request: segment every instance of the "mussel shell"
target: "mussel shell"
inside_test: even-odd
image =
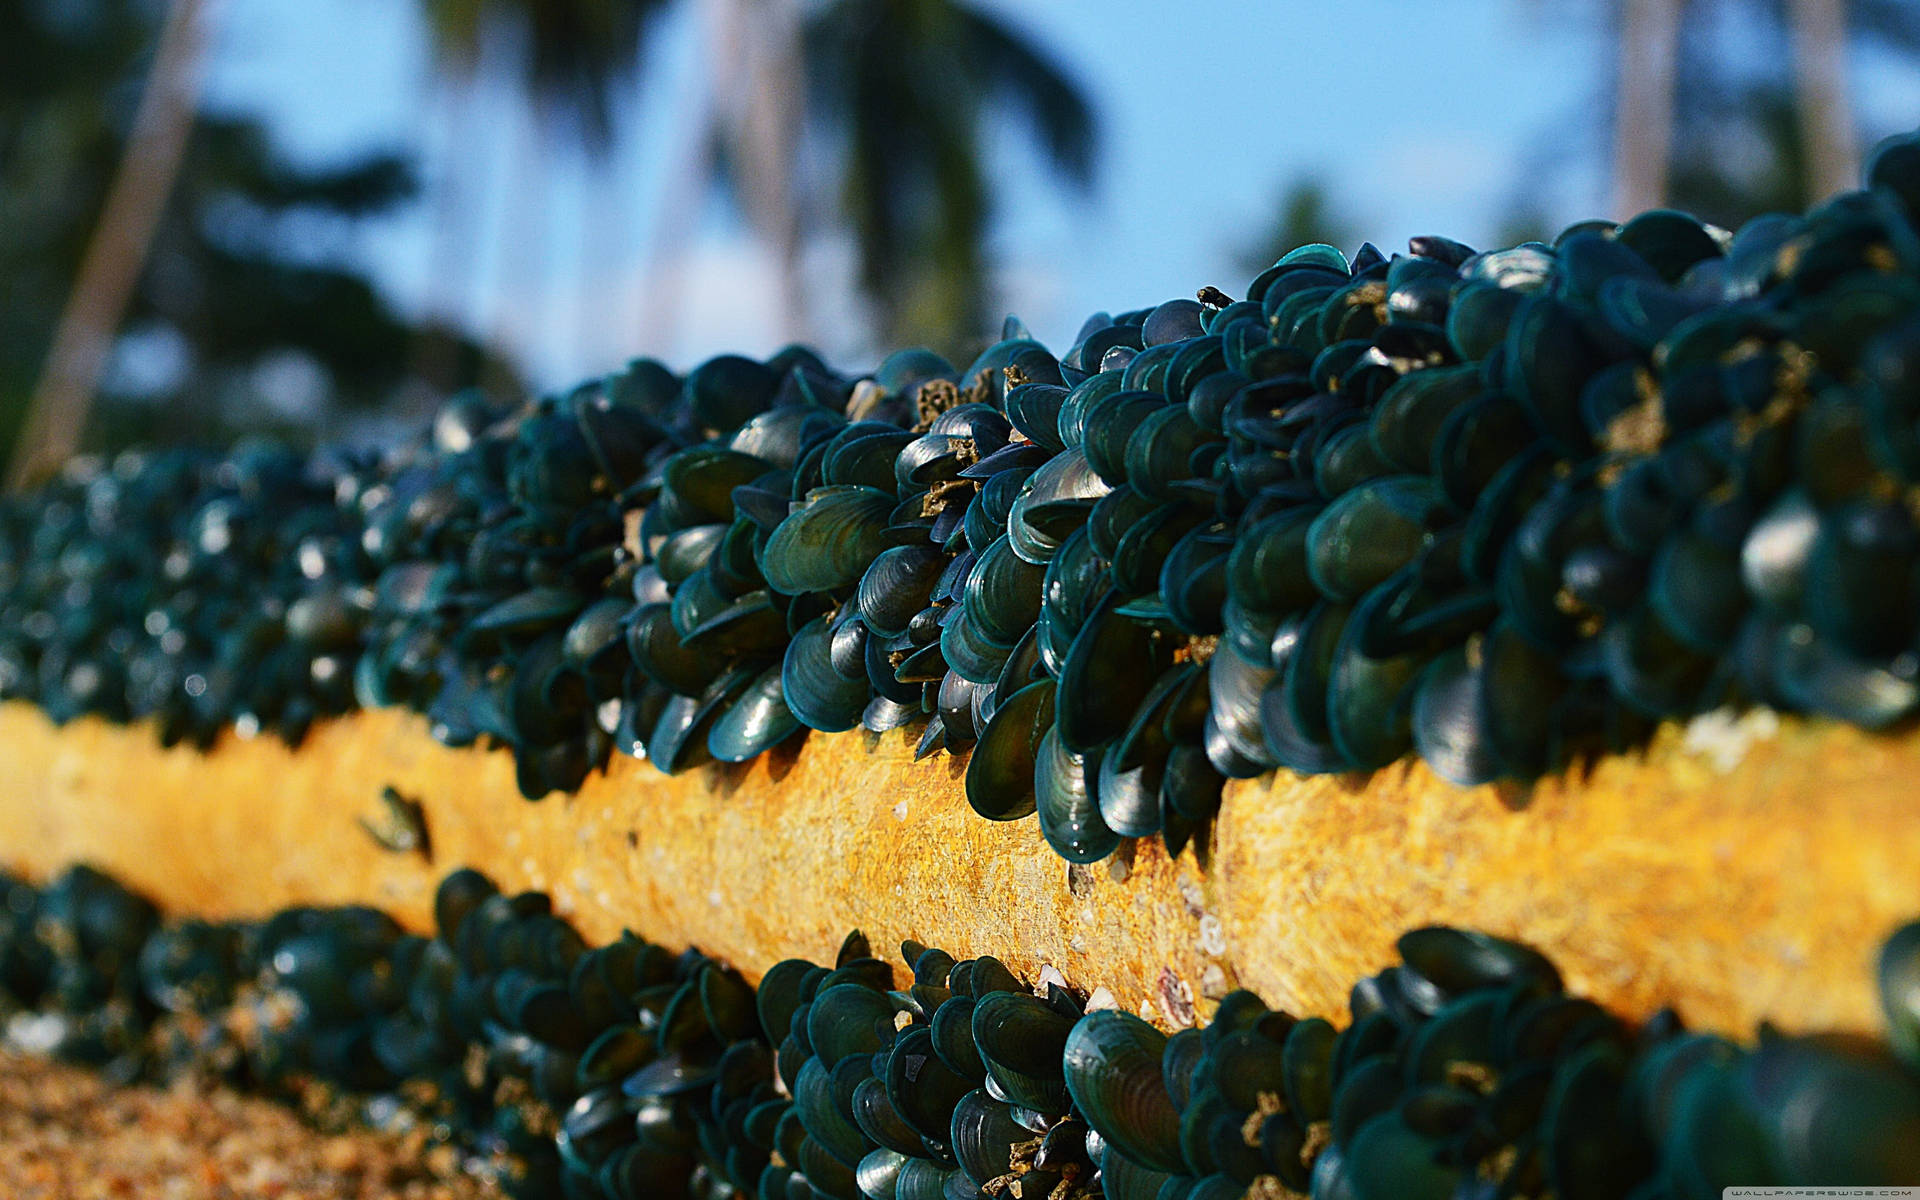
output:
[[[706,360],[685,377],[681,400],[689,414],[710,436],[721,431],[735,429],[770,405],[779,387],[780,376],[768,366],[742,356],[723,354]]]
[[[811,1194],[831,1197],[835,1200],[863,1200],[855,1176],[855,1164],[848,1164],[833,1154],[813,1137],[806,1137],[800,1144],[796,1161],[801,1168],[802,1186],[808,1188]],[[788,1190],[789,1196],[795,1196],[796,1190],[790,1182]]]
[[[929,1026],[934,1050],[947,1066],[977,1086],[984,1081],[986,1070],[972,1039],[971,1024],[974,1002],[969,996],[956,996],[938,1005]]]
[[[1110,1150],[1100,1161],[1102,1195],[1110,1200],[1158,1200],[1173,1177],[1166,1173],[1152,1170],[1137,1163],[1117,1151]]]
[[[807,1004],[807,1043],[825,1067],[831,1068],[850,1055],[871,1054],[881,1049],[884,1041],[877,1029],[876,1024],[891,1026],[894,1010],[893,1004],[886,994],[856,983],[832,983],[821,988]]]
[[[1805,600],[1806,619],[1816,632],[1850,654],[1869,659],[1892,655],[1911,643],[1915,627],[1915,573],[1920,561],[1920,538],[1906,509],[1896,502],[1852,502],[1825,517],[1809,553]]]
[[[662,707],[653,727],[645,738],[647,758],[662,770],[673,774],[709,760],[708,731],[730,703],[752,684],[756,673],[744,666],[724,673],[697,696],[675,695]]]
[[[724,762],[746,762],[806,728],[787,705],[782,679],[783,666],[775,665],[762,672],[712,725],[707,740],[709,751],[715,759]]]
[[[845,486],[815,488],[768,539],[761,555],[761,569],[771,588],[788,594],[844,588],[858,582],[873,560],[887,548],[884,530],[895,501],[887,494],[872,488]]]
[[[1886,666],[1860,660],[1844,653],[1804,625],[1790,625],[1777,630],[1771,650],[1772,683],[1777,692],[1795,707],[1827,715],[1870,729],[1883,729],[1901,720],[1920,707],[1920,685],[1907,662],[1898,659]]]
[[[530,590],[497,602],[475,617],[467,627],[470,633],[522,637],[570,623],[585,607],[584,597],[568,588],[544,587]]]
[[[1048,678],[1029,684],[1000,702],[981,734],[968,762],[965,786],[969,803],[980,816],[993,820],[1014,820],[1036,811],[1035,772],[1042,741],[1053,732],[1056,685]]]
[[[882,551],[865,570],[860,579],[856,603],[868,629],[882,637],[897,637],[906,633],[908,621],[930,601],[934,586],[946,568],[949,556],[930,546],[895,546]]]
[[[1634,710],[1656,718],[1686,715],[1701,708],[1705,690],[1713,679],[1714,660],[1685,646],[1653,610],[1644,608],[1610,625],[1603,633],[1600,642],[1608,683],[1614,695]],[[1486,691],[1490,694],[1498,687],[1491,677]]]
[[[1198,668],[1187,663],[1170,668],[1157,679],[1135,713],[1126,732],[1100,759],[1098,789],[1100,813],[1105,824],[1123,837],[1144,837],[1159,832],[1161,824],[1159,796],[1167,761],[1172,747],[1165,728],[1167,711],[1174,701],[1197,685]]]
[[[763,658],[771,657],[782,650],[789,634],[787,608],[770,592],[763,588],[730,599],[723,607],[691,618],[694,623],[680,630],[684,646],[689,649]]]
[[[1388,1112],[1372,1118],[1355,1133],[1343,1156],[1353,1195],[1359,1200],[1453,1200],[1461,1178],[1460,1170],[1443,1162],[1439,1144],[1413,1131],[1398,1113]]]
[[[657,1047],[653,1035],[636,1026],[614,1025],[603,1030],[581,1053],[576,1068],[576,1084],[583,1093],[600,1086],[615,1084],[637,1071],[654,1057]]]
[[[1412,708],[1416,692],[1415,683],[1427,657],[1419,652],[1377,658],[1360,650],[1362,634],[1372,622],[1374,611],[1392,601],[1394,594],[1390,584],[1384,584],[1366,595],[1346,622],[1335,652],[1326,695],[1327,724],[1335,748],[1354,767],[1371,770],[1392,762],[1412,746]]]
[[[1448,1074],[1459,1064],[1490,1064],[1496,1060],[1497,1020],[1504,1010],[1505,998],[1494,991],[1478,991],[1449,1003],[1420,1025],[1406,1046],[1404,1068],[1409,1087],[1448,1083]]]
[[[1060,674],[1060,690],[1055,715],[1063,746],[1077,753],[1087,753],[1124,733],[1137,708],[1166,664],[1170,649],[1154,631],[1115,613],[1121,599],[1118,590],[1111,590],[1094,607],[1092,615],[1073,640]]]
[[[1073,639],[1107,593],[1110,581],[1110,565],[1094,551],[1089,528],[1083,527],[1065,538],[1048,564],[1042,586],[1041,617],[1037,627],[1038,639],[1037,649],[1048,670],[1057,675],[1062,668]]]
[[[1623,1057],[1615,1046],[1595,1043],[1556,1070],[1543,1117],[1546,1173],[1557,1194],[1580,1200],[1623,1195],[1651,1172],[1653,1148],[1619,1103],[1625,1078]]]
[[[1304,1124],[1327,1119],[1331,1115],[1333,1090],[1333,1056],[1339,1036],[1330,1023],[1321,1018],[1308,1018],[1297,1023],[1288,1031],[1283,1047],[1284,1094],[1288,1110]]]
[[[1031,441],[1054,452],[1066,448],[1059,431],[1059,414],[1069,393],[1068,388],[1046,383],[1029,383],[1009,390],[1004,401],[1006,414],[1013,427]]]
[[[835,636],[825,617],[816,618],[797,631],[787,648],[781,667],[782,697],[793,717],[808,727],[830,733],[846,730],[857,725],[870,697],[863,661],[859,673],[850,677],[839,672],[833,660],[833,644]]]
[[[1128,435],[1123,462],[1125,476],[1130,484],[1149,497],[1165,500],[1174,498],[1178,493],[1177,484],[1194,476],[1195,454],[1202,446],[1219,440],[1219,435],[1197,424],[1183,403],[1155,409]]]
[[[639,1099],[650,1097],[675,1097],[701,1092],[713,1085],[716,1074],[710,1052],[691,1055],[678,1053],[666,1054],[654,1060],[623,1081],[620,1088],[628,1097]]]
[[[617,1200],[632,1200],[652,1194],[655,1188],[687,1187],[697,1168],[697,1159],[691,1154],[668,1153],[640,1143],[624,1147],[611,1155],[590,1178],[600,1193]],[[588,1177],[569,1174],[566,1179],[575,1180]]]
[[[1008,534],[1015,553],[1028,562],[1043,565],[1049,561],[1066,534],[1041,530],[1028,520],[1028,514],[1044,506],[1078,503],[1090,504],[1111,489],[1096,473],[1080,451],[1069,449],[1049,460],[1029,477],[1014,503],[1008,518]]]
[[[901,1153],[887,1148],[878,1148],[865,1155],[856,1166],[854,1172],[856,1184],[862,1196],[869,1200],[895,1200],[897,1179],[908,1158]]]
[[[1162,1076],[1161,1060],[1168,1038],[1136,1016],[1117,1010],[1102,1010],[1087,1015],[1075,1024],[1064,1048],[1063,1068],[1067,1086],[1077,1108],[1110,1146],[1139,1164],[1158,1171],[1178,1173],[1187,1167],[1179,1154],[1179,1117]]]
[[[1883,944],[1878,961],[1878,990],[1891,1048],[1912,1069],[1920,1069],[1920,922],[1905,925]]]
[[[976,998],[973,1019],[974,1040],[988,1071],[989,1085],[1013,1104],[1045,1113],[1065,1112],[1069,1093],[1064,1078],[1061,1056],[1074,1021],[1032,996],[1016,992],[994,992]]]
[[[1518,291],[1486,284],[1468,284],[1457,289],[1449,306],[1446,324],[1449,339],[1456,351],[1466,360],[1478,362],[1491,356],[1504,342],[1508,327],[1523,298]]]
[[[736,487],[752,485],[768,471],[769,464],[753,455],[715,446],[701,446],[680,451],[666,461],[661,473],[665,492],[672,496],[678,510],[686,516],[685,525],[717,523],[723,526],[732,522],[734,515],[732,493]]]
[[[794,1110],[809,1136],[822,1149],[849,1168],[855,1168],[872,1147],[865,1135],[853,1122],[839,1096],[840,1073],[817,1058],[812,1058],[800,1070],[794,1087]],[[852,1079],[847,1088],[849,1096],[860,1080]],[[862,1077],[870,1077],[869,1069]]]
[[[688,647],[673,623],[670,608],[665,604],[644,606],[634,614],[627,628],[627,648],[645,677],[663,684],[672,691],[685,696],[698,695],[724,671],[728,660],[717,648]]]
[[[1307,534],[1307,565],[1310,576],[1322,595],[1338,600],[1353,600],[1406,565],[1431,538],[1443,516],[1443,499],[1429,477],[1401,475],[1372,480],[1339,497],[1315,518]]]
[[[895,461],[900,451],[915,439],[915,435],[907,431],[888,428],[874,428],[867,421],[844,429],[832,439],[820,464],[822,486],[857,485],[891,492],[896,486]]]
[[[1314,482],[1322,494],[1329,498],[1335,498],[1369,481],[1398,473],[1401,469],[1378,454],[1367,425],[1356,418],[1318,438],[1311,445]]]
[[[951,670],[970,682],[981,684],[992,684],[997,680],[1018,637],[1004,643],[988,636],[975,626],[970,609],[964,605],[951,607],[943,611],[939,646],[940,658]]]
[[[993,1098],[983,1089],[974,1089],[961,1097],[954,1107],[949,1127],[948,1142],[961,1169],[977,1188],[1012,1172],[1013,1147],[1032,1140],[1032,1134],[1013,1119],[1010,1106]]]
[[[1480,701],[1481,674],[1471,666],[1465,648],[1447,651],[1427,666],[1416,681],[1411,716],[1413,744],[1425,764],[1442,778],[1464,787],[1489,782],[1500,774],[1501,762],[1482,723],[1486,712]]]
[[[1720,244],[1699,220],[1686,213],[1667,209],[1653,209],[1633,217],[1615,231],[1614,236],[1622,245],[1632,250],[1669,283],[1679,281],[1689,268],[1701,260],[1720,257],[1723,252]]]
[[[895,1112],[923,1136],[938,1142],[948,1136],[953,1115],[961,1098],[973,1090],[973,1083],[949,1067],[935,1052],[931,1032],[924,1026],[916,1026],[902,1033],[891,1049],[885,1074],[887,1095]]]
[[[1688,647],[1703,654],[1719,654],[1729,648],[1747,611],[1747,596],[1741,585],[1741,562],[1731,550],[1692,530],[1679,530],[1667,539],[1651,565],[1649,599],[1658,608],[1663,624]]]
[[[1262,612],[1283,613],[1304,609],[1320,597],[1308,569],[1307,538],[1316,509],[1300,506],[1283,509],[1242,530],[1236,536],[1228,561],[1228,593],[1241,607]]]
[[[1479,989],[1521,985],[1532,993],[1543,995],[1560,992],[1563,980],[1550,960],[1530,947],[1484,933],[1432,925],[1403,934],[1395,944],[1407,966],[1447,992],[1460,994]]]
[[[1252,778],[1275,765],[1261,732],[1261,698],[1274,676],[1263,664],[1250,663],[1230,643],[1218,645],[1207,667],[1207,693],[1210,698],[1202,735],[1207,758],[1216,772],[1227,778]]]
[[[971,622],[981,637],[993,643],[1009,645],[1017,643],[1038,618],[1042,599],[1041,587],[1045,569],[1025,561],[1015,553],[1010,539],[1003,535],[983,549],[968,575],[963,590],[963,605]]]
[[[1323,601],[1309,610],[1301,624],[1286,623],[1276,632],[1273,644],[1276,673],[1259,698],[1259,713],[1265,748],[1280,764],[1303,773],[1346,770],[1346,755],[1334,745],[1327,711],[1328,695],[1350,609]]]
[[[763,975],[755,994],[756,1013],[766,1037],[776,1044],[788,1035],[794,1013],[812,993],[806,985],[816,968],[804,959],[788,959],[776,964]]]
[[[877,1076],[863,1079],[853,1092],[852,1115],[855,1122],[867,1137],[887,1149],[903,1155],[914,1156],[925,1152],[922,1135],[905,1122],[894,1108],[887,1094],[884,1081]]]
[[[1553,715],[1568,685],[1553,658],[1504,623],[1496,625],[1482,642],[1477,727],[1505,770],[1531,777],[1545,772],[1555,760]]]
[[[1147,513],[1128,530],[1115,547],[1112,557],[1112,579],[1123,594],[1132,595],[1150,592],[1157,588],[1163,566],[1173,549],[1188,532],[1208,521],[1210,513],[1199,506],[1181,502],[1163,504]]]
[[[1588,437],[1579,409],[1581,391],[1589,378],[1624,354],[1625,343],[1613,344],[1600,338],[1601,328],[1578,309],[1545,295],[1533,295],[1522,302],[1510,320],[1503,345],[1507,383],[1534,420],[1538,428],[1563,449],[1580,454],[1588,448]]]
[[[1820,514],[1803,491],[1795,488],[1782,495],[1752,526],[1740,550],[1741,579],[1755,600],[1775,617],[1793,621],[1801,616],[1810,557],[1820,531]]]
[[[1122,837],[1105,823],[1097,796],[1101,767],[1101,754],[1082,755],[1065,750],[1056,725],[1048,728],[1038,747],[1033,775],[1033,795],[1043,836],[1058,856],[1071,863],[1088,863],[1102,860],[1118,848]]]

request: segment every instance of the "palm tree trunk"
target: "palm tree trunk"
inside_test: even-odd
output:
[[[1815,203],[1858,185],[1859,151],[1849,99],[1846,74],[1847,17],[1845,0],[1791,0],[1792,38],[1798,116],[1807,165],[1808,200]]]
[[[635,348],[648,355],[667,355],[680,330],[680,318],[685,306],[687,252],[697,234],[699,219],[713,176],[718,119],[709,109],[706,96],[701,95],[694,118],[687,126],[690,139],[682,166],[669,175],[668,194],[663,197],[650,239],[645,270],[641,273]]]
[[[197,107],[207,35],[204,0],[174,0],[160,33],[149,75],[118,167],[54,337],[43,372],[35,388],[9,470],[8,485],[15,491],[51,474],[77,450],[112,342],[138,280],[181,163]]]
[[[667,174],[667,183],[649,239],[646,267],[639,276],[638,346],[646,354],[668,354],[677,335],[684,303],[685,265],[714,176],[718,143],[731,135],[726,90],[737,77],[735,47],[741,26],[730,0],[704,0],[699,9],[708,63],[702,82],[686,111],[676,113],[689,139],[680,166]]]
[[[434,217],[430,238],[425,318],[414,335],[413,374],[437,393],[453,390],[459,375],[459,336],[470,324],[477,263],[467,165],[471,161],[474,91],[470,77],[441,79],[435,95],[443,142],[435,152],[440,167],[432,185]]]
[[[583,209],[578,225],[580,237],[575,275],[574,311],[570,322],[568,351],[580,374],[601,371],[617,364],[612,357],[626,350],[627,345],[609,346],[608,314],[601,300],[608,280],[620,278],[626,260],[621,189],[616,186],[612,165],[601,156],[585,155],[583,182]]]
[[[1674,123],[1675,77],[1683,0],[1624,0],[1620,28],[1613,165],[1613,213],[1623,218],[1666,202]]]
[[[537,374],[539,361],[550,345],[551,320],[546,308],[551,227],[547,207],[551,192],[547,185],[550,165],[544,134],[550,123],[547,102],[536,94],[519,111],[506,187],[506,207],[500,230],[500,260],[486,326],[497,348],[522,347],[519,357],[523,367]],[[497,364],[490,364],[484,386],[503,395],[509,386]]]
[[[796,197],[798,156],[804,117],[804,104],[799,15],[790,0],[732,0],[738,9],[757,8],[759,12],[740,14],[751,39],[744,48],[751,85],[736,124],[748,207],[760,234],[774,252],[780,274],[781,320],[784,338],[797,341],[807,337],[806,298],[800,272],[801,218]]]

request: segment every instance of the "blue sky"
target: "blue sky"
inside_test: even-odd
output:
[[[978,0],[1042,42],[1087,88],[1103,123],[1099,186],[1085,201],[1060,191],[1022,140],[999,130],[986,143],[1000,204],[990,240],[1004,303],[1060,351],[1089,312],[1142,306],[1213,283],[1231,291],[1247,277],[1239,257],[1267,229],[1285,185],[1307,174],[1322,179],[1354,228],[1389,251],[1421,232],[1487,245],[1519,200],[1533,204],[1556,225],[1604,211],[1606,135],[1601,115],[1612,66],[1603,30],[1610,4],[1530,0],[1347,0],[1339,5],[1288,1],[1136,4],[1112,0]],[[437,77],[412,5],[386,0],[250,0],[224,6],[207,99],[264,113],[290,153],[318,162],[380,144],[418,154],[429,189],[409,211],[359,228],[342,252],[365,264],[403,311],[438,311],[509,342],[540,384],[554,387],[646,352],[682,368],[723,349],[764,355],[784,341],[773,310],[771,262],[716,206],[663,251],[661,222],[689,144],[684,116],[701,91],[699,29],[683,4],[660,26],[644,75],[624,101],[621,143],[599,170],[549,141],[535,198],[515,200],[508,183],[529,159],[525,117],[502,82],[484,76],[463,98],[471,107],[456,144],[447,112],[456,95]],[[842,366],[869,363],[875,350],[851,301],[849,248],[828,241],[809,251],[812,340]],[[461,238],[435,236],[452,212]],[[1920,101],[1896,88],[1880,105]]]

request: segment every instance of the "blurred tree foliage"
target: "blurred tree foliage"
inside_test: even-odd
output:
[[[580,135],[590,151],[604,151],[614,134],[613,93],[632,75],[652,20],[668,0],[421,0],[442,64],[464,74],[475,71],[489,38],[509,38],[516,44],[519,85],[526,96],[556,111]]]
[[[1641,200],[1690,212],[1730,230],[1766,212],[1799,212],[1822,199],[1805,107],[1810,102],[1796,78],[1795,11],[1789,0],[1662,0],[1672,6],[1677,35],[1672,85],[1671,139],[1665,147],[1664,194]],[[1646,131],[1623,130],[1622,86],[1657,87],[1660,81],[1636,78],[1627,84],[1615,79],[1600,97],[1582,97],[1578,108],[1549,120],[1520,159],[1491,247],[1550,237],[1555,229],[1592,212],[1554,213],[1541,203],[1540,182],[1569,168],[1579,158],[1605,153],[1606,136]],[[1257,272],[1291,247],[1324,241],[1351,252],[1359,238],[1349,210],[1333,200],[1323,179],[1308,174],[1291,182],[1278,196],[1265,235],[1240,253],[1242,266]],[[1849,65],[1869,60],[1910,64],[1920,53],[1920,4],[1912,0],[1845,0],[1842,55]],[[1912,126],[1882,127],[1858,113],[1849,114],[1860,148]],[[1606,27],[1624,45],[1628,32],[1617,18],[1628,6],[1609,6]],[[1576,6],[1567,10],[1570,20],[1585,11]]]
[[[727,102],[712,105],[710,177],[769,242],[840,230],[851,233],[858,257],[858,279],[884,346],[924,343],[963,354],[989,330],[990,278],[984,243],[996,193],[982,146],[996,123],[1029,135],[1049,167],[1076,189],[1092,185],[1097,125],[1090,100],[1060,63],[1015,26],[963,0],[707,0],[711,26],[766,43],[757,48],[775,74],[712,79],[716,95],[754,86],[805,97],[801,120],[774,132],[727,119]],[[670,0],[421,0],[444,65],[471,72],[490,38],[509,48],[523,95],[578,133],[588,152],[603,148],[611,132],[613,91],[641,64],[649,32]],[[834,194],[833,203],[787,212],[793,190]],[[805,179],[807,139],[824,151],[816,163],[828,180]],[[756,158],[756,138],[776,142],[772,163]],[[789,67],[798,79],[777,77]]]
[[[1294,181],[1282,192],[1272,218],[1258,239],[1241,248],[1237,257],[1248,279],[1256,275],[1292,249],[1314,243],[1333,245],[1350,255],[1357,249],[1363,237],[1351,212],[1344,214],[1323,179],[1310,175]]]
[[[279,153],[259,123],[243,114],[200,115],[125,320],[87,443],[107,447],[133,438],[177,440],[227,436],[241,428],[292,427],[326,418],[336,408],[388,404],[410,387],[446,391],[476,380],[487,352],[447,330],[416,330],[335,253],[354,219],[389,210],[412,197],[415,182],[405,160],[382,152],[319,169],[293,163]],[[0,452],[11,445],[114,171],[148,65],[163,6],[150,0],[18,1],[0,5]],[[410,370],[422,337],[450,339],[456,348],[447,377],[425,382]],[[300,405],[264,393],[276,379],[299,394]]]
[[[1799,111],[1808,99],[1795,90],[1792,14],[1786,0],[1674,0],[1682,6],[1667,203],[1731,229],[1766,211],[1797,212],[1818,199],[1807,129]],[[1920,53],[1920,5],[1910,0],[1847,0],[1844,54],[1851,63],[1873,54],[1909,62]],[[1900,130],[1856,128],[1862,147]]]
[[[952,353],[987,332],[988,277],[982,243],[996,192],[981,151],[982,133],[992,115],[1023,127],[1061,178],[1082,189],[1092,186],[1097,126],[1088,98],[1048,54],[1015,29],[976,7],[953,0],[834,0],[811,13],[803,32],[804,57],[818,135],[839,150],[841,220],[853,230],[858,248],[860,286],[874,304],[883,339],[893,346],[923,341]]]

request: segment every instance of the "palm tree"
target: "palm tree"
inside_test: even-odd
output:
[[[800,252],[805,238],[829,220],[852,228],[859,250],[861,283],[889,341],[926,340],[950,346],[977,335],[987,294],[982,244],[991,202],[978,147],[986,106],[1003,101],[1037,137],[1050,162],[1079,187],[1091,183],[1095,125],[1087,98],[1050,58],[1011,27],[959,0],[831,0],[804,13],[797,0],[702,0],[709,51],[708,93],[696,108],[692,154],[679,203],[669,203],[668,228],[689,215],[715,182],[733,193],[753,232],[776,251],[788,326],[804,326]],[[611,131],[610,91],[639,58],[647,28],[667,0],[620,4],[611,0],[425,0],[443,60],[458,68],[475,61],[480,47],[504,28],[521,31],[521,67],[528,95],[571,112],[589,150],[603,147]],[[802,202],[811,193],[802,143],[821,143],[837,163],[838,199],[824,215]],[[683,239],[669,236],[663,245],[676,250]]]
[[[32,397],[7,476],[12,489],[25,487],[55,470],[77,450],[108,353],[143,268],[184,153],[197,106],[206,38],[201,0],[174,0],[162,29],[129,137]]]
[[[1825,198],[1857,185],[1859,172],[1859,150],[1846,81],[1847,0],[1791,0],[1790,13],[1793,30],[1793,56],[1801,138],[1806,150],[1809,190],[1814,198]]]
[[[671,340],[677,318],[685,254],[705,201],[716,185],[730,192],[751,232],[771,249],[779,275],[778,323],[786,340],[805,340],[810,333],[808,293],[800,274],[803,226],[799,169],[806,110],[799,13],[793,0],[699,0],[706,54],[705,86],[685,115],[685,153],[662,201],[644,281],[640,326],[654,339]]]
[[[518,40],[518,68],[526,94],[541,98],[562,117],[571,120],[590,150],[603,150],[613,132],[612,97],[615,88],[635,69],[650,19],[665,6],[666,0],[423,0],[435,47],[444,64],[460,74],[471,74],[490,40],[505,38]]]
[[[1611,208],[1620,218],[1666,203],[1673,142],[1675,111],[1675,73],[1678,59],[1682,9],[1686,0],[1625,0],[1620,15],[1613,171],[1614,194]]]
[[[1618,84],[1613,103],[1615,215],[1668,203],[1730,227],[1762,211],[1794,211],[1859,184],[1860,145],[1886,130],[1861,130],[1847,92],[1849,54],[1869,46],[1905,59],[1920,53],[1920,5],[1898,0],[1622,0],[1617,35]],[[1716,32],[1732,24],[1764,47],[1759,53],[1728,55]]]
[[[492,56],[509,57],[527,106],[512,134],[512,162],[507,173],[506,219],[500,232],[513,283],[496,295],[536,293],[551,247],[543,229],[551,134],[561,132],[591,157],[605,154],[614,134],[613,96],[635,71],[652,16],[665,6],[665,0],[422,0],[440,67],[466,95],[449,97],[444,109],[450,146],[472,145],[466,126],[471,114],[472,81]],[[442,312],[464,310],[475,263],[469,248],[471,221],[445,218],[437,223],[435,262],[454,266],[439,276]],[[503,340],[508,313],[502,302],[486,319],[496,340]],[[457,204],[455,181],[448,177],[441,185],[450,210]],[[420,357],[431,360],[437,348],[423,345]]]
[[[981,242],[994,199],[978,151],[983,111],[989,103],[1004,102],[1026,125],[1055,169],[1081,188],[1091,185],[1095,151],[1095,122],[1085,95],[1047,55],[999,20],[958,0],[832,0],[805,23],[804,42],[810,87],[826,132],[841,144],[841,205],[858,241],[861,286],[881,314],[882,333],[893,345],[923,340],[950,347],[980,335],[987,292]]]

